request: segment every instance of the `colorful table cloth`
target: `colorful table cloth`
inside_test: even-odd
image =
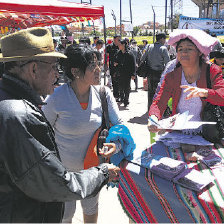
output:
[[[214,168],[210,169],[200,162],[190,163],[188,161],[188,167],[196,169],[205,174],[210,174],[215,178],[214,183],[207,187],[202,192],[197,193],[160,177],[151,173],[149,169],[146,169],[140,166],[127,161],[125,161],[121,164],[120,181],[118,193],[121,204],[128,215],[134,222],[141,223],[220,223],[224,223],[224,165],[222,164]],[[148,152],[165,156],[180,160],[185,161],[184,155],[179,148],[175,149],[164,146],[164,144],[159,142],[153,145],[151,148],[147,149]],[[223,159],[224,155],[224,148],[213,149],[213,151]]]

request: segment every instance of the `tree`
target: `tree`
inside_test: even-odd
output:
[[[137,36],[139,31],[140,31],[140,27],[139,26],[135,26],[133,29],[133,35],[136,36]]]
[[[144,35],[144,36],[148,36],[148,30],[146,28]]]
[[[114,31],[107,29],[106,30],[106,36],[110,36],[110,37],[115,35]]]
[[[94,31],[91,31],[90,34],[92,36],[102,36],[102,33],[98,31],[95,31],[95,34]]]

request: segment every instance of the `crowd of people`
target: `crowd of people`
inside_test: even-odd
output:
[[[4,65],[3,76],[0,82],[0,122],[1,126],[0,137],[1,144],[0,163],[0,222],[40,222],[60,222],[71,223],[76,209],[76,200],[81,200],[83,215],[85,223],[96,223],[98,215],[98,201],[100,189],[110,181],[117,180],[119,173],[119,167],[104,162],[125,151],[113,141],[108,142],[96,151],[98,134],[104,120],[104,114],[100,92],[101,70],[109,70],[112,82],[113,92],[105,86],[105,95],[108,108],[109,122],[112,127],[119,127],[119,131],[114,131],[113,136],[124,130],[127,137],[123,140],[122,133],[119,137],[120,142],[125,142],[130,148],[124,148],[132,153],[134,146],[133,140],[119,114],[118,102],[128,108],[131,80],[135,80],[135,89],[138,89],[137,69],[145,60],[149,67],[147,74],[148,85],[149,131],[156,132],[160,130],[155,123],[162,119],[166,110],[168,101],[172,97],[172,115],[188,110],[194,121],[201,121],[201,114],[207,102],[224,107],[224,82],[223,75],[224,49],[214,49],[214,58],[209,61],[208,56],[217,42],[214,38],[200,30],[189,32],[183,30],[171,35],[167,43],[165,33],[156,34],[156,43],[148,44],[147,40],[143,40],[143,46],[141,50],[134,39],[123,39],[118,35],[114,36],[113,41],[104,48],[104,42],[99,37],[95,37],[92,46],[89,38],[80,38],[79,43],[69,43],[66,38],[61,38],[60,44],[53,40],[50,31],[44,28],[30,28],[6,36],[1,39],[1,51],[0,60]],[[67,81],[55,89],[55,82],[58,76],[58,69],[62,71]],[[85,162],[89,150],[99,159],[86,167]],[[207,88],[206,77],[208,67],[211,83],[211,89]],[[202,129],[196,129],[193,134],[200,135]],[[204,44],[205,40],[212,44],[208,45]]]

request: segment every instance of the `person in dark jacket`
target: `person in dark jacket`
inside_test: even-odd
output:
[[[136,67],[136,71],[137,69],[139,64],[142,56],[141,50],[140,49],[137,45],[137,41],[133,39],[129,42],[131,43],[130,48],[130,50],[133,54],[135,58]],[[138,87],[138,77],[136,73],[135,74],[135,80],[134,78],[135,86],[135,91],[137,91]]]
[[[130,86],[131,78],[134,79],[135,79],[135,66],[136,68],[135,58],[133,54],[128,48],[128,44],[126,40],[121,40],[119,46],[120,51],[118,52],[115,64],[115,67],[116,65],[119,76],[119,87],[121,100],[120,101],[124,103],[124,107],[128,107],[127,106],[129,103]]]
[[[113,39],[113,43],[110,44],[106,46],[106,55],[105,59],[109,58],[109,64],[108,62],[110,74],[112,82],[113,90],[113,94],[116,100],[118,100],[120,96],[119,95],[119,86],[118,75],[115,68],[114,64],[116,57],[117,54],[119,50],[118,44],[119,45],[121,37],[120,35],[115,35]]]
[[[61,162],[54,136],[53,130],[40,108],[42,104],[41,95],[51,94],[54,89],[55,76],[57,72],[56,60],[67,56],[55,51],[51,34],[48,29],[40,28],[29,28],[1,38],[2,53],[0,56],[0,62],[4,62],[5,70],[2,80],[0,82],[0,156],[0,222],[3,223],[31,223],[42,223],[46,222],[57,223],[61,222],[63,214],[64,204],[65,201],[76,200],[96,195],[101,188],[108,182],[108,179],[114,178],[118,173],[118,169],[105,164],[82,171],[76,173],[67,171]]]

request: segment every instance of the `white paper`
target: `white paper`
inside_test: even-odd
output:
[[[181,130],[192,129],[196,129],[200,127],[201,125],[206,124],[216,124],[216,122],[197,121],[190,121],[190,120],[193,116],[194,115],[189,115],[189,111],[185,111],[185,112],[181,114],[179,113],[171,117],[164,119],[160,120],[157,125],[159,129],[174,130]]]

